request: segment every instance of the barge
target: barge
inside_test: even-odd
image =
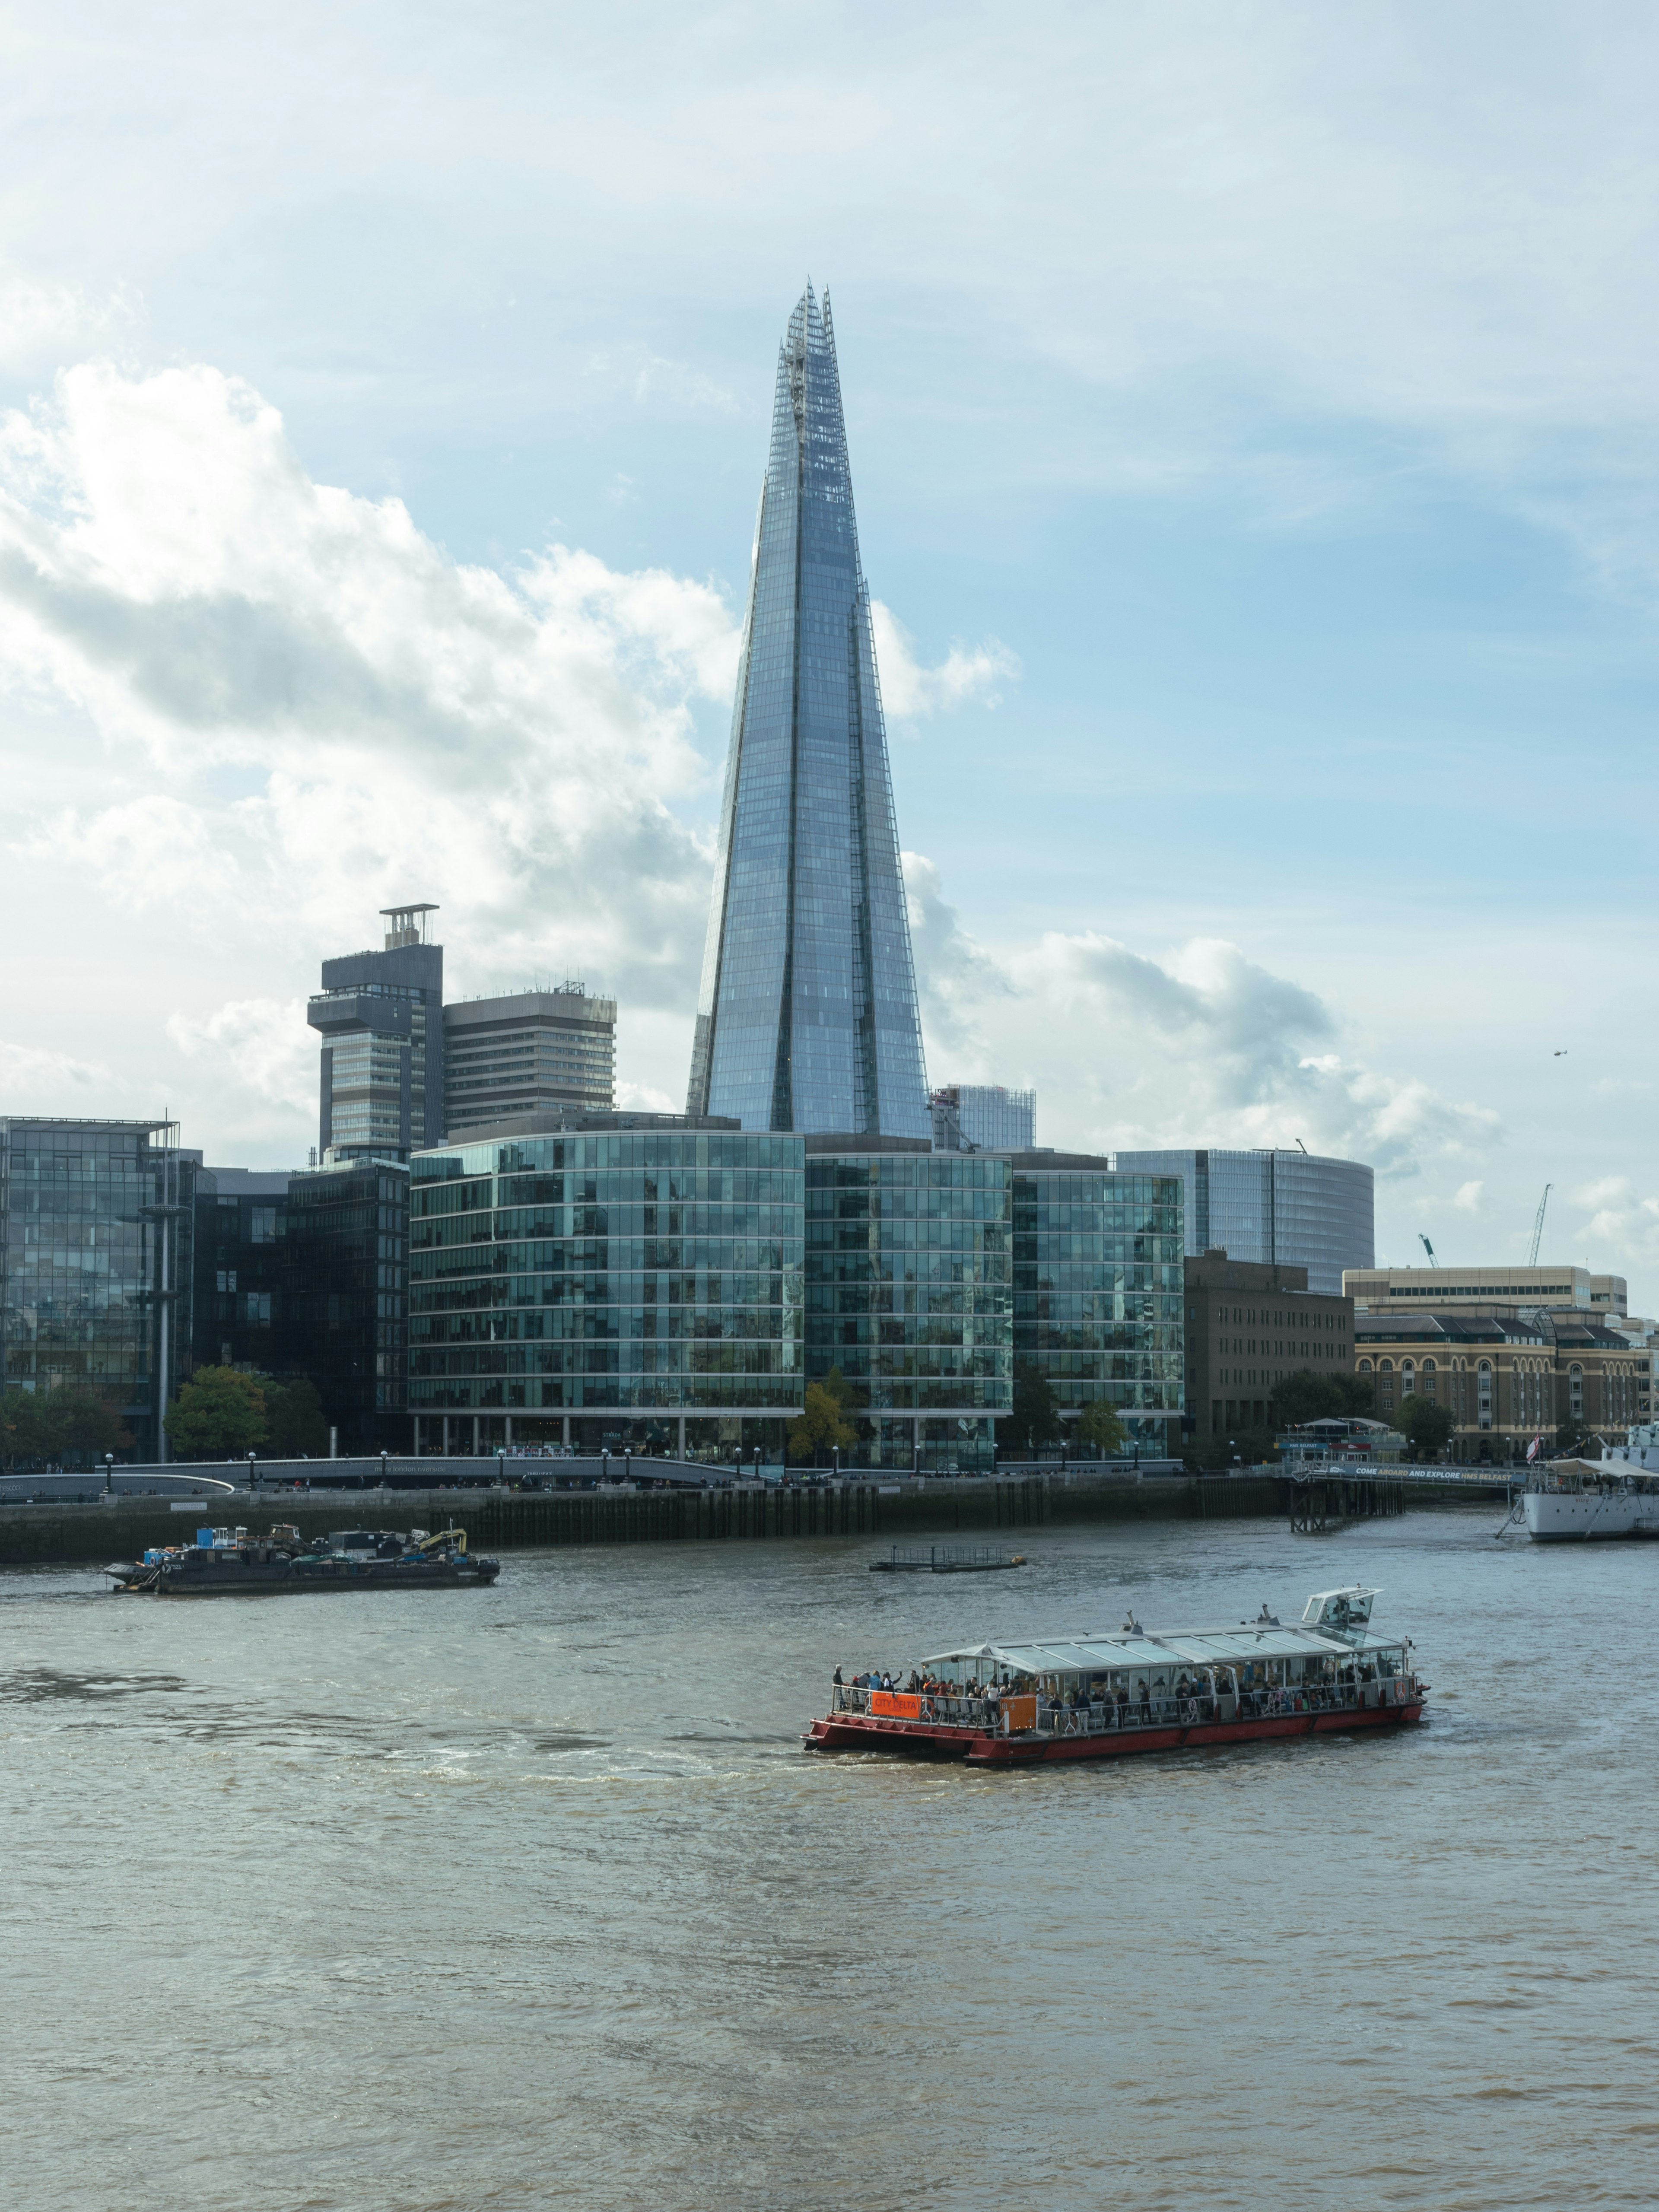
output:
[[[1300,1621],[1285,1626],[1268,1612],[1232,1628],[1187,1633],[1149,1632],[1131,1614],[1118,1634],[1085,1633],[956,1649],[920,1662],[901,1686],[888,1676],[864,1675],[832,1683],[830,1713],[812,1722],[802,1742],[808,1749],[878,1751],[1000,1766],[1359,1730],[1389,1731],[1420,1722],[1429,1686],[1416,1674],[1409,1638],[1378,1635],[1369,1625],[1376,1589],[1352,1584],[1313,1595]]]
[[[436,1533],[343,1530],[304,1544],[296,1528],[278,1523],[265,1537],[251,1536],[246,1528],[200,1528],[194,1545],[152,1547],[138,1560],[110,1565],[103,1571],[112,1579],[114,1594],[193,1598],[489,1585],[501,1572],[498,1560],[469,1554],[465,1531],[456,1528]]]

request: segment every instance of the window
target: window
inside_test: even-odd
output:
[[[1576,1419],[1582,1419],[1583,1413],[1583,1370],[1581,1364],[1574,1363],[1569,1368],[1569,1396],[1571,1414]]]

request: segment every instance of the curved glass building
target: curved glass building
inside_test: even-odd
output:
[[[1365,1164],[1294,1151],[1181,1149],[1117,1152],[1112,1163],[1120,1173],[1180,1176],[1184,1188],[1185,1250],[1193,1258],[1220,1248],[1234,1261],[1306,1267],[1309,1291],[1341,1296],[1344,1270],[1374,1265],[1374,1172]]]
[[[780,353],[770,453],[760,503],[686,1111],[736,1117],[745,1130],[867,1133],[927,1139],[932,1125],[866,586],[861,571],[830,302],[818,303],[809,284],[792,318]]]

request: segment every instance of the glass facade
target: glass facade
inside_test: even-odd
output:
[[[197,1178],[195,1204],[194,1357],[197,1364],[247,1366],[272,1374],[284,1363],[282,1347],[286,1332],[287,1206],[289,1175],[203,1168]]]
[[[1012,1223],[1011,1170],[1003,1158],[918,1151],[811,1152],[806,1159],[805,1232],[808,1374],[818,1380],[836,1366],[854,1393],[870,1464],[908,1468],[917,1447],[924,1467],[989,1468],[994,1457],[994,1416],[1012,1406],[1011,1237]]]
[[[937,1146],[956,1150],[1029,1150],[1034,1146],[1035,1091],[1010,1091],[1001,1086],[952,1085],[933,1091],[931,1101],[933,1141]]]
[[[1176,1150],[1118,1152],[1113,1164],[1121,1172],[1180,1176],[1184,1190],[1187,1255],[1194,1257],[1220,1248],[1233,1260],[1306,1267],[1310,1291],[1340,1296],[1344,1268],[1370,1267],[1375,1255],[1373,1170],[1362,1164],[1294,1151]]]
[[[191,1366],[193,1185],[198,1159],[153,1142],[162,1124],[19,1119],[0,1119],[0,1386],[46,1390],[66,1382],[93,1389],[117,1407],[135,1439],[134,1456],[143,1462],[157,1457],[162,1313],[167,1313],[167,1396],[172,1397]],[[164,1286],[161,1238],[168,1239]]]
[[[876,1133],[926,1139],[931,1127],[911,951],[866,582],[861,571],[830,302],[820,307],[810,286],[793,315],[780,356],[771,447],[757,530],[689,1092],[688,1114],[732,1115],[748,1130]]]
[[[306,1374],[316,1383],[327,1418],[338,1430],[341,1453],[408,1449],[407,1387],[410,1176],[408,1169],[390,1162],[368,1161],[338,1164],[289,1177],[280,1275],[281,1321],[276,1340],[279,1370]]]
[[[681,1422],[695,1416],[691,1443],[781,1448],[783,1419],[800,1411],[803,1387],[802,1140],[787,1135],[659,1127],[572,1133],[463,1146],[420,1156],[411,1164],[410,1409],[418,1416],[512,1415],[514,1437],[556,1437],[592,1444],[629,1438],[679,1445]]]
[[[1092,1167],[1040,1166],[1029,1158],[1014,1163],[1012,1180],[1013,1342],[1015,1358],[1030,1362],[1047,1377],[1060,1412],[1074,1414],[1097,1400],[1110,1403],[1144,1443],[1174,1451],[1179,1449],[1184,1370],[1182,1190],[1178,1177],[1109,1173],[1103,1161]]]

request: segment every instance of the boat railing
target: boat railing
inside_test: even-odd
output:
[[[1052,1705],[1029,1694],[994,1698],[949,1692],[909,1692],[844,1684],[832,1685],[832,1711],[927,1725],[954,1727],[1000,1734],[1034,1732],[1048,1736],[1087,1735],[1184,1727],[1410,1704],[1420,1695],[1413,1677],[1401,1674],[1358,1681],[1256,1686],[1218,1694],[1207,1690],[1130,1698],[1124,1704]]]

